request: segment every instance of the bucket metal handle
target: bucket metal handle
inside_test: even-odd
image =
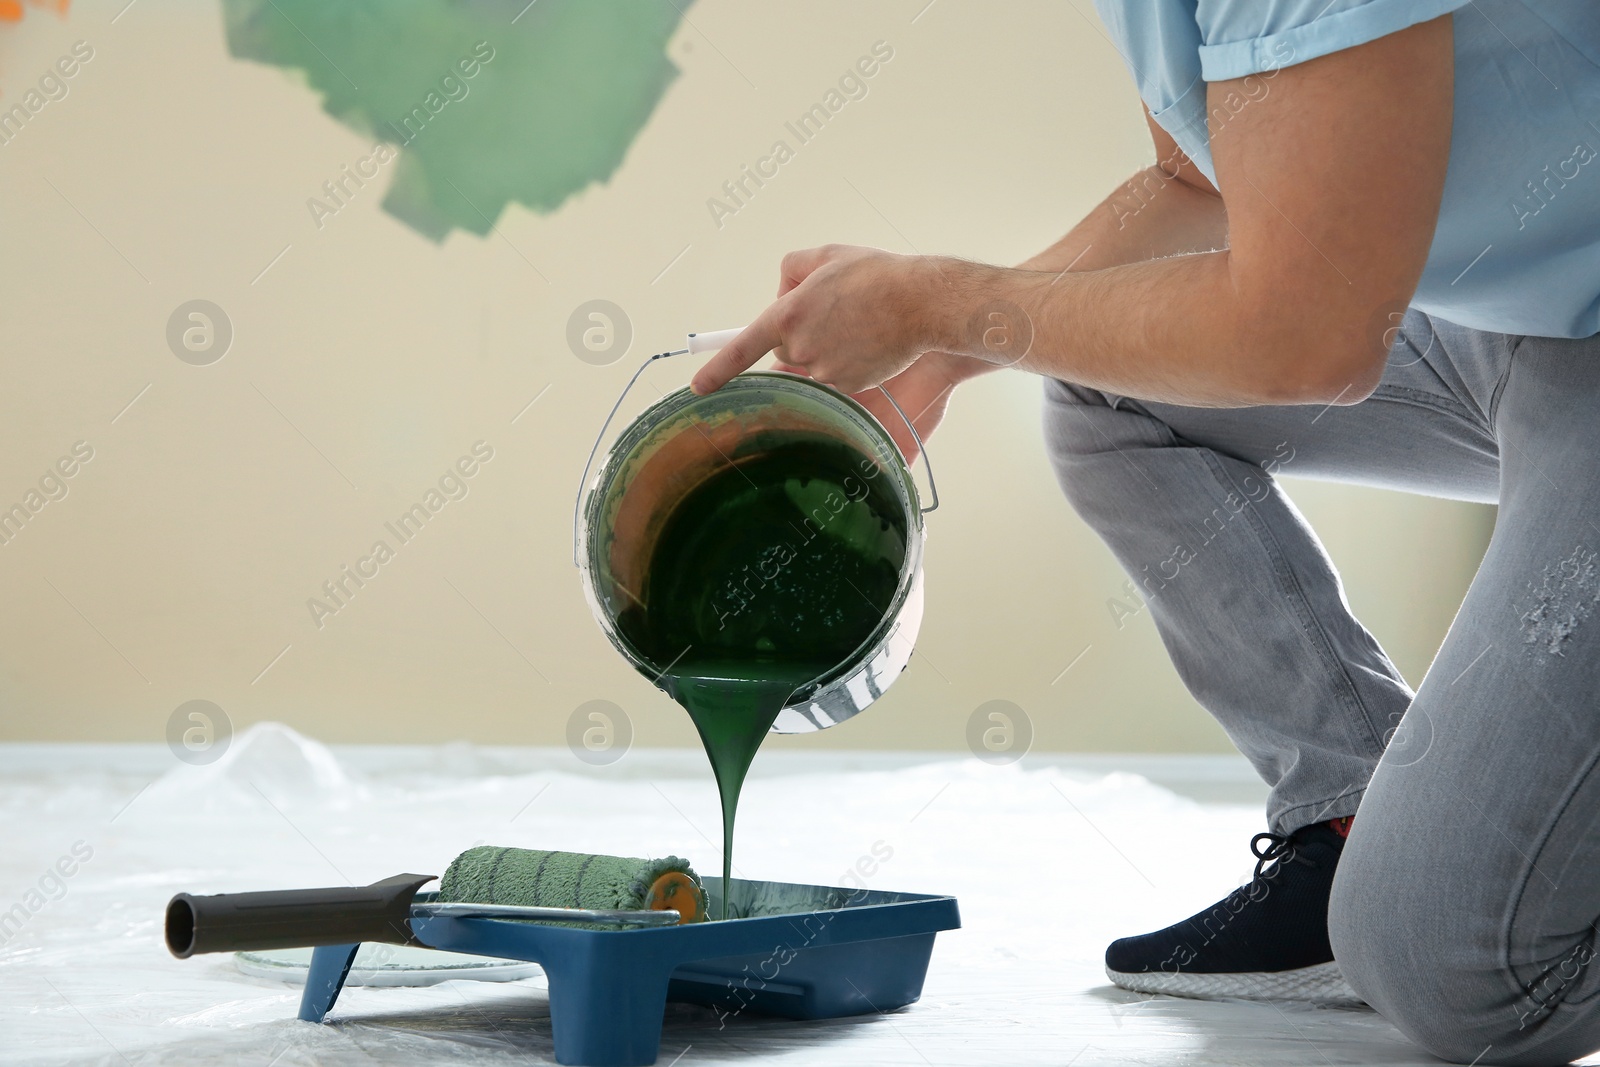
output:
[[[744,327],[689,334],[686,348],[658,353],[647,358],[634,373],[617,399],[602,425],[586,461],[574,506],[573,533],[574,565],[581,567],[579,541],[583,497],[598,450],[623,401],[645,371],[655,361],[685,354],[695,354],[718,350],[743,332]],[[880,384],[879,389],[903,421],[917,445],[927,471],[931,502],[925,506],[918,502],[922,514],[932,513],[940,504],[931,464],[926,447],[917,430],[893,396]]]
[[[919,498],[919,505],[924,515],[937,510],[939,503],[937,489],[931,464],[926,447],[914,425],[892,395],[881,384],[877,387],[901,418],[916,444],[928,475],[931,503],[922,507]]]

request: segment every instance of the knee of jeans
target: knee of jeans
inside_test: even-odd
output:
[[[1451,1062],[1497,1064],[1540,1063],[1537,1038],[1524,1019],[1494,1003],[1493,984],[1484,978],[1497,972],[1498,964],[1486,946],[1478,959],[1471,944],[1440,917],[1459,913],[1465,902],[1451,900],[1452,875],[1434,870],[1433,891],[1426,894],[1406,888],[1419,882],[1394,866],[1405,861],[1396,851],[1386,851],[1381,860],[1347,848],[1335,880],[1328,913],[1330,943],[1343,976],[1353,991],[1426,1051]]]

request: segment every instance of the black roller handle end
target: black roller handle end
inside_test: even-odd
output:
[[[174,896],[167,907],[165,933],[168,948],[178,959],[201,953],[260,950],[367,942],[416,944],[409,923],[410,906],[418,889],[435,877],[404,873],[366,886],[254,892],[195,896],[184,892]]]

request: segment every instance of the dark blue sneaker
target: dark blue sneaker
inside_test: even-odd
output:
[[[1106,951],[1106,972],[1112,983],[1132,991],[1202,998],[1286,999],[1331,1003],[1361,1003],[1344,980],[1333,957],[1327,931],[1328,899],[1350,820],[1346,818],[1306,826],[1288,835],[1257,834],[1250,844],[1258,860],[1254,877],[1214,906],[1163,930],[1113,942]]]

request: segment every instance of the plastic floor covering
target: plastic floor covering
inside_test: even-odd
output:
[[[554,1062],[544,978],[495,984],[456,980],[425,988],[347,988],[325,1026],[297,1022],[298,988],[240,972],[229,955],[174,960],[162,945],[162,910],[173,891],[215,892],[362,883],[404,871],[438,874],[458,851],[482,843],[644,855],[683,854],[707,877],[720,869],[717,797],[699,752],[631,753],[603,772],[585,768],[563,750],[526,762],[463,746],[393,750],[362,767],[285,728],[266,724],[238,736],[222,759],[199,768],[147,754],[141,771],[102,747],[0,748],[0,1064],[533,1064]],[[704,1063],[949,1064],[1436,1064],[1372,1011],[1145,997],[1110,987],[1099,962],[1108,939],[1161,926],[1215,900],[1251,873],[1248,839],[1262,824],[1258,806],[1189,800],[1132,773],[1076,770],[1029,759],[1005,768],[957,759],[884,767],[836,752],[761,755],[740,809],[735,872],[748,877],[835,885],[860,870],[871,888],[957,895],[965,928],[939,936],[922,1001],[896,1013],[805,1023],[668,1005],[659,1064],[683,1067]]]

